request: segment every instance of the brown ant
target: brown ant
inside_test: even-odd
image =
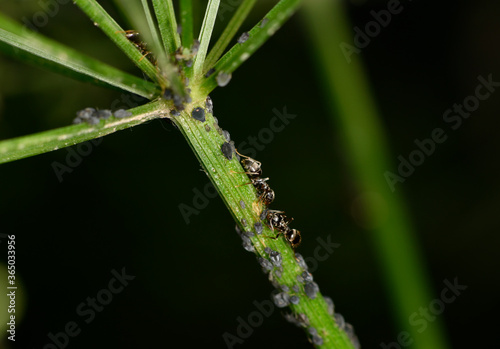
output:
[[[151,57],[151,61],[156,67],[157,63],[157,60],[149,50],[146,43],[141,40],[141,36],[139,32],[134,30],[127,30],[122,32],[125,36],[141,53],[143,55],[140,61],[149,55]]]

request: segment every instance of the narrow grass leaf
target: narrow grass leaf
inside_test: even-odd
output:
[[[0,14],[0,48],[8,54],[33,64],[37,66],[45,68],[64,74],[82,81],[93,83],[99,85],[116,88],[137,94],[146,98],[152,99],[154,95],[158,93],[158,89],[154,84],[119,70],[95,59],[87,56],[35,32],[29,31],[18,23]]]
[[[48,152],[107,135],[123,129],[135,126],[160,117],[164,116],[163,101],[155,101],[129,110],[134,116],[121,119],[113,118],[102,120],[96,125],[89,125],[85,123],[60,128],[33,134],[26,136],[0,141],[0,163],[4,163]]]
[[[210,51],[205,61],[204,66],[204,73],[211,69],[222,55],[228,46],[230,42],[234,37],[255,4],[257,0],[244,0],[240,5],[229,22],[221,35],[216,43]]]
[[[153,4],[155,12],[163,42],[165,48],[167,53],[172,56],[181,44],[180,36],[177,32],[177,23],[174,10],[173,4],[171,0],[153,0]]]
[[[201,30],[199,37],[200,45],[198,52],[194,60],[193,67],[193,75],[196,79],[203,74],[203,67],[215,22],[218,10],[220,4],[220,0],[209,0],[206,10]]]
[[[180,0],[180,15],[182,32],[181,33],[181,45],[187,48],[191,47],[193,43],[193,7],[192,0]]]
[[[229,50],[215,65],[215,72],[204,80],[200,89],[201,93],[207,94],[217,87],[217,83],[216,78],[219,72],[223,72],[227,74],[231,74],[271,37],[296,11],[301,4],[301,0],[282,0],[272,8],[260,23],[253,27],[249,32],[249,38],[243,43],[238,43]]]
[[[163,87],[169,85],[162,76],[158,74],[157,68],[147,59],[143,55],[135,46],[135,45],[126,38],[124,34],[125,32],[107,12],[94,0],[74,0],[74,3],[81,8],[84,13],[126,54],[148,77],[157,82]]]

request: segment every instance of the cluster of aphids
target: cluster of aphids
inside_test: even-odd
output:
[[[270,178],[261,178],[262,172],[261,163],[255,159],[239,154],[242,156],[241,163],[246,172],[245,172],[249,177],[259,196],[259,200],[265,205],[268,206],[275,200],[275,194],[267,182]],[[271,210],[264,210],[270,229],[276,228],[278,231],[278,235],[274,238],[277,239],[282,234],[285,236],[286,240],[290,242],[291,246],[295,248],[301,243],[301,233],[297,229],[293,229],[288,226],[293,219],[288,219],[284,212],[285,211]]]
[[[91,125],[96,125],[102,120],[108,119],[109,117],[113,116],[116,118],[123,118],[132,116],[133,114],[129,111],[123,109],[119,109],[114,112],[110,110],[105,109],[101,110],[97,110],[94,108],[85,108],[85,109],[78,111],[74,120],[73,119],[73,124],[79,124],[85,122]]]

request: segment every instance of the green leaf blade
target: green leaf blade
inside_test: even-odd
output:
[[[257,0],[244,0],[240,5],[235,13],[229,22],[213,48],[212,48],[205,61],[203,71],[205,73],[214,66],[217,61],[222,55],[225,50],[228,46],[230,42],[234,37],[255,4]]]
[[[160,84],[161,87],[168,85],[168,84],[158,72],[157,68],[147,59],[143,55],[135,46],[132,42],[126,38],[124,34],[125,32],[107,12],[94,0],[74,0],[74,2],[90,19],[96,25],[116,44],[146,75],[154,81]]]
[[[93,126],[86,124],[78,124],[11,139],[0,141],[0,164],[9,162],[71,146],[82,142],[97,138],[131,127],[135,126],[160,117],[166,115],[166,112],[162,101],[156,101],[131,109],[133,116],[121,119],[114,118],[102,121],[98,124]]]
[[[200,46],[194,60],[193,65],[193,76],[197,79],[201,77],[203,73],[203,67],[214,26],[220,4],[220,0],[209,0],[205,14],[200,34],[199,36]]]
[[[22,59],[31,63],[72,77],[81,81],[93,83],[98,85],[117,88],[126,91],[151,99],[159,92],[155,84],[126,73],[56,42],[37,33],[29,31],[19,24],[0,14],[0,49],[12,56]]]
[[[180,37],[177,31],[177,23],[174,10],[173,4],[171,0],[153,0],[153,4],[156,15],[158,22],[163,42],[165,48],[167,53],[172,56],[181,44]]]
[[[282,0],[270,10],[261,23],[253,27],[249,32],[249,38],[243,43],[234,45],[216,64],[214,73],[204,79],[200,91],[203,94],[207,94],[217,87],[217,83],[216,78],[218,73],[222,72],[227,74],[231,74],[271,37],[298,9],[301,4],[302,0]]]

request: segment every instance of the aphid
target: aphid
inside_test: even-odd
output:
[[[178,34],[181,34],[182,32],[182,27],[179,23],[177,26],[177,30],[176,30]]]
[[[269,271],[273,269],[273,267],[272,263],[268,260],[264,258],[260,257],[259,258],[258,260],[260,265],[265,269]]]
[[[296,304],[294,305],[299,304],[300,300],[301,299],[297,296],[294,295],[290,297],[290,303],[294,304]]]
[[[87,121],[90,125],[95,125],[99,123],[100,122],[99,118],[98,118],[94,116],[90,117]]]
[[[248,32],[244,32],[244,34],[243,32],[239,38],[238,38],[237,42],[241,44],[245,42],[249,37],[249,33]]]
[[[133,114],[129,111],[122,109],[120,109],[114,112],[115,119],[116,118],[123,118],[132,116]]]
[[[109,110],[100,110],[96,112],[98,113],[97,114],[100,119],[108,119],[111,115],[112,117],[112,112]]]
[[[268,18],[264,18],[261,22],[260,27],[261,28],[265,26],[268,22],[269,21]]]
[[[218,125],[218,119],[214,116],[213,115],[214,121],[214,125]]]
[[[277,278],[281,278],[282,274],[282,270],[275,270],[275,274]]]
[[[212,114],[213,114],[213,102],[210,96],[207,96],[205,103],[206,111],[207,113]]]
[[[289,292],[289,288],[288,286],[283,284],[283,285],[280,286],[281,290],[285,292]]]
[[[272,299],[273,297],[273,301],[278,308],[282,308],[286,307],[289,303],[289,298],[290,298],[288,294],[284,292],[280,292],[280,293],[273,294]]]
[[[354,348],[357,349],[361,348],[358,337],[356,335],[354,329],[352,325],[346,322],[344,331],[345,331],[352,343]]]
[[[170,89],[166,89],[164,90],[162,95],[163,99],[168,100],[172,100],[173,98],[173,91]]]
[[[245,202],[242,200],[241,199],[239,203],[241,208],[244,209],[246,208]]]
[[[224,137],[227,142],[230,142],[231,141],[230,137],[230,133],[228,131],[224,130],[222,132]]]
[[[269,247],[265,247],[264,250],[266,254],[267,252],[268,256],[273,250]]]
[[[316,328],[312,327],[310,327],[309,326],[308,331],[311,335],[317,334],[317,332]]]
[[[241,235],[241,230],[237,224],[235,227],[235,229],[238,235]]]
[[[77,117],[78,117],[83,120],[87,120],[94,116],[98,116],[96,114],[96,109],[92,108],[86,108],[77,112]]]
[[[247,236],[243,235],[241,235],[242,240],[242,244],[244,248],[244,249],[250,252],[254,252],[255,250],[254,246],[253,246],[251,241]]]
[[[303,257],[300,253],[295,253],[295,258],[298,264],[302,269],[307,270],[308,270],[308,267]]]
[[[316,334],[312,336],[312,340],[313,344],[317,345],[321,345],[323,344],[323,340],[322,337],[321,337],[317,334]]]
[[[334,318],[335,322],[340,329],[344,329],[345,327],[345,320],[343,316],[339,313],[335,313],[334,316]]]
[[[232,148],[230,144],[226,142],[224,142],[221,146],[221,150],[223,155],[229,160],[232,160],[233,155]]]
[[[258,222],[254,224],[254,227],[257,234],[262,234],[263,230],[263,226],[261,222]]]
[[[75,124],[79,124],[83,122],[83,120],[81,118],[77,117],[73,120],[73,122],[71,123]]]
[[[193,109],[191,114],[193,118],[199,121],[204,122],[205,122],[206,118],[205,115],[205,111],[204,109],[200,107],[197,107]]]
[[[314,282],[309,282],[304,285],[304,290],[307,296],[312,299],[315,299],[319,290],[319,289],[318,285]]]
[[[300,287],[298,285],[294,285],[293,287],[292,285],[292,290],[297,293],[301,292],[300,291]]]
[[[328,312],[330,316],[334,316],[334,305],[333,301],[330,297],[326,296],[324,296],[324,299],[328,307]]]
[[[245,231],[244,234],[249,237],[256,235],[251,231]]]
[[[264,209],[261,213],[259,217],[262,220],[266,219],[268,211],[267,209]]]
[[[269,254],[270,259],[273,264],[277,267],[281,266],[282,262],[282,258],[281,254],[277,251],[271,251]]]
[[[313,277],[312,274],[307,271],[304,271],[301,275],[304,281],[307,282],[311,282],[313,281]]]
[[[200,41],[197,39],[196,38],[193,42],[192,49],[191,47],[191,52],[194,56],[198,51],[200,46]]]
[[[209,69],[205,75],[206,78],[207,76],[207,78],[213,74],[216,70],[215,68],[211,68],[210,71]]]
[[[170,112],[171,115],[174,116],[180,116],[180,112],[178,110],[174,109],[173,108]]]
[[[244,227],[247,226],[247,222],[245,218],[243,218],[242,217],[241,222]]]
[[[205,128],[206,132],[210,132],[211,129],[209,125],[207,124],[205,124]]]
[[[223,87],[227,85],[230,81],[232,77],[231,73],[219,72],[216,78],[217,83],[219,87]]]

